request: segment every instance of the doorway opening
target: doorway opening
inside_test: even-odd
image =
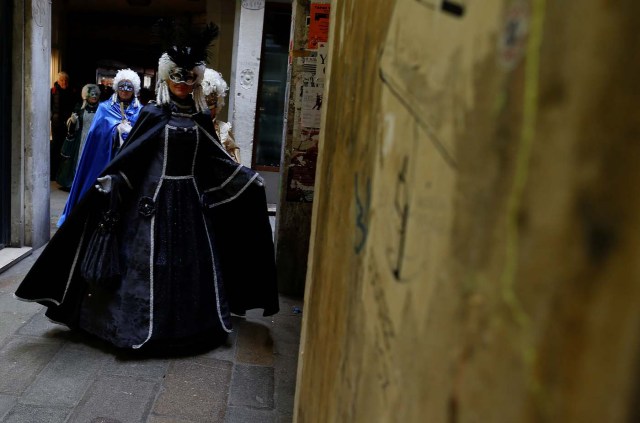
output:
[[[287,74],[291,20],[291,4],[266,2],[263,33],[261,62],[256,113],[256,128],[254,138],[253,169],[278,172],[280,164],[282,143],[284,134],[284,118],[288,75]]]

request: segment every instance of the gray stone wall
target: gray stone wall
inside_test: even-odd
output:
[[[11,187],[12,191],[11,244],[15,246],[27,245],[36,248],[48,242],[50,225],[49,210],[49,109],[50,102],[49,91],[50,71],[51,3],[46,0],[27,0],[23,2],[17,2],[14,11],[13,56],[12,125],[12,160]]]
[[[233,124],[235,139],[241,150],[241,159],[244,166],[250,167],[252,158],[256,108],[258,92],[265,0],[237,0],[236,6],[234,44],[236,50],[232,63],[229,102],[229,109],[232,114],[231,120]]]

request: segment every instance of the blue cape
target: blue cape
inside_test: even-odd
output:
[[[78,166],[64,210],[57,224],[59,228],[66,218],[90,187],[94,185],[97,178],[113,157],[113,144],[118,136],[116,127],[122,122],[122,117],[119,102],[109,99],[99,104],[99,105],[87,136],[86,143],[78,163]],[[132,101],[124,112],[132,127],[135,123],[142,107],[137,100]]]

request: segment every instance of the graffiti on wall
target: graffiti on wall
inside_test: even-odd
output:
[[[33,22],[39,27],[43,27],[47,9],[45,6],[45,0],[37,0],[32,5],[32,14]]]

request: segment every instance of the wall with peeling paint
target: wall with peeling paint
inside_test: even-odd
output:
[[[640,366],[640,260],[640,199],[632,194],[640,183],[640,113],[638,109],[640,58],[637,54],[640,4],[627,0],[615,4],[594,0],[570,3],[539,0],[488,0],[483,2],[420,0],[379,1],[345,0],[333,4],[330,63],[317,175],[295,411],[296,422],[586,422],[626,422],[639,420]]]
[[[276,236],[276,259],[280,292],[291,295],[300,296],[304,294],[312,210],[317,163],[319,135],[321,128],[320,120],[308,119],[310,106],[316,104],[304,100],[315,99],[317,95],[322,95],[325,81],[321,71],[324,67],[323,62],[326,58],[326,48],[320,48],[310,41],[310,23],[315,7],[331,7],[330,0],[297,0],[292,3],[292,22],[289,58],[289,84],[284,137],[281,160],[280,195],[277,215]],[[323,106],[315,112],[320,114]]]

